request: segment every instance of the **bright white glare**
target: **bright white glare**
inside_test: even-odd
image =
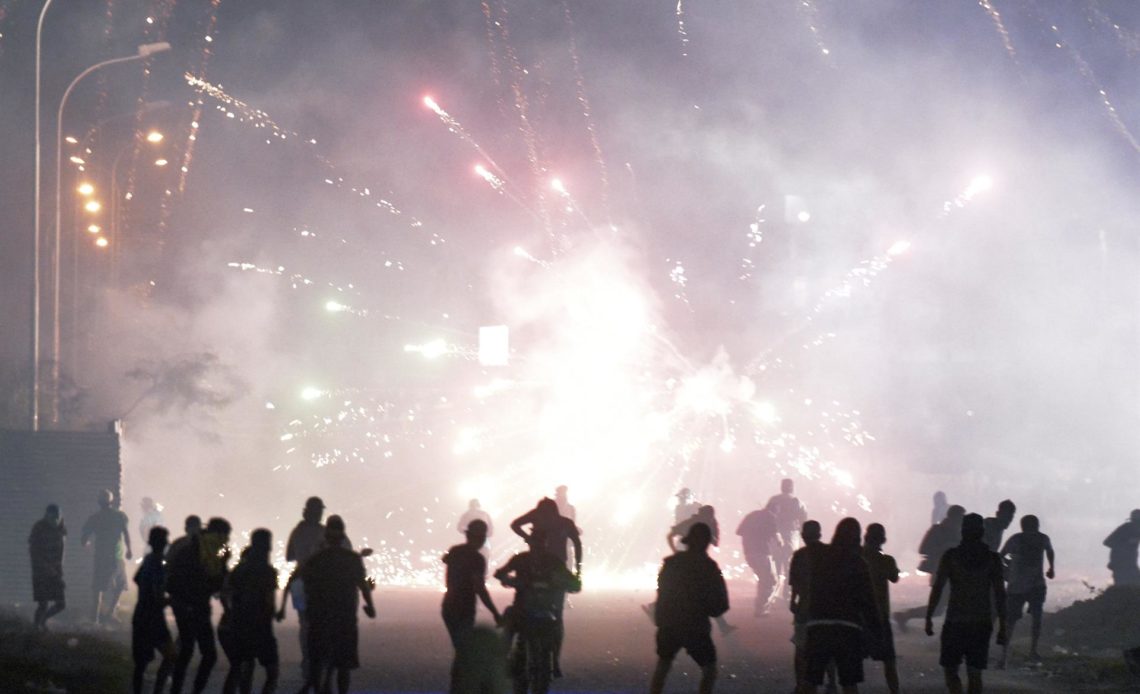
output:
[[[89,212],[94,213],[100,211],[102,207],[100,202],[93,200],[88,202],[84,205],[84,209]]]
[[[719,447],[722,452],[726,453],[730,453],[736,448],[736,442],[734,437],[730,434],[723,437]]]
[[[461,456],[471,453],[479,452],[482,448],[482,444],[480,438],[480,430],[475,427],[465,427],[459,431],[455,442],[452,448],[454,455]]]
[[[348,311],[349,307],[334,300],[331,300],[325,303],[325,309],[330,312],[343,312]]]
[[[479,363],[484,366],[506,366],[509,362],[509,327],[504,325],[480,326],[479,331]]]
[[[85,160],[80,157],[76,156],[72,156],[68,158],[72,163],[81,165],[86,163]]]
[[[93,194],[95,189],[91,183],[87,182],[82,182],[77,188],[77,192],[84,196],[89,196]]]
[[[616,506],[617,509],[613,517],[613,521],[617,526],[622,527],[630,525],[640,513],[644,503],[642,495],[638,492],[631,492],[620,498]]]
[[[151,143],[156,143],[160,142],[164,139],[164,135],[160,132],[156,131],[151,131],[146,135],[146,140]]]
[[[779,420],[778,414],[775,407],[768,401],[759,402],[754,405],[754,415],[762,422],[768,424],[773,424]]]
[[[887,251],[888,255],[893,256],[898,256],[909,250],[911,246],[910,242],[906,240],[898,240]]]
[[[562,195],[569,195],[563,183],[560,179],[556,178],[551,180],[551,188]]]
[[[435,359],[449,352],[448,344],[442,339],[438,339],[419,345],[405,345],[404,352],[412,352],[421,354],[425,359]]]
[[[74,137],[72,136],[68,136],[64,139],[70,144],[78,144],[78,140]]]
[[[95,234],[101,233],[102,229],[98,224],[92,224],[87,227],[87,231],[90,233]]]
[[[438,115],[442,116],[446,114],[443,110],[431,96],[425,96],[423,99],[423,104]]]
[[[321,389],[313,386],[309,386],[302,389],[301,394],[301,399],[308,401],[312,401],[323,396],[326,392]]]
[[[155,165],[160,167],[164,167],[168,164],[168,160],[164,158],[160,158],[155,160]]]
[[[800,211],[796,216],[797,220],[802,223],[808,222],[811,218],[811,214],[807,211]]]
[[[987,174],[980,174],[974,178],[971,182],[969,189],[975,192],[980,192],[988,190],[992,188],[994,183],[993,178]]]
[[[96,246],[103,248],[107,247],[109,245],[109,241],[104,237],[99,237],[95,242]]]

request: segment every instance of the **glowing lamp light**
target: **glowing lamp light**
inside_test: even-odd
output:
[[[168,160],[164,158],[160,158],[155,160],[155,165],[159,167],[163,167],[167,165],[168,164]]]
[[[97,224],[92,224],[87,227],[87,231],[92,234],[99,234],[102,230],[101,226]]]
[[[86,163],[85,160],[80,157],[72,155],[74,156],[69,157],[69,161],[75,164],[82,165]]]
[[[67,136],[64,140],[70,144],[78,144],[78,140],[73,136]]]
[[[322,389],[310,386],[302,389],[300,395],[303,400],[308,401],[312,401],[321,397],[326,393]]]
[[[95,245],[100,248],[104,248],[109,245],[109,241],[104,237],[100,237],[95,240]]]
[[[479,331],[479,349],[478,356],[480,364],[484,366],[507,366],[509,362],[509,327],[504,325],[480,326]]]
[[[796,218],[799,222],[804,223],[808,222],[811,218],[811,214],[805,210],[797,213]]]
[[[102,205],[98,201],[92,200],[87,202],[84,206],[84,208],[87,212],[94,213],[98,212],[102,209]]]
[[[910,242],[906,240],[898,240],[887,251],[887,255],[894,257],[901,255],[909,250],[911,246]]]
[[[91,183],[87,182],[82,182],[77,188],[78,193],[84,196],[89,196],[93,194],[95,189]]]
[[[156,143],[160,142],[164,139],[164,135],[160,132],[156,131],[151,131],[146,135],[146,140],[151,143]]]

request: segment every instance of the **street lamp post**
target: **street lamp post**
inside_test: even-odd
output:
[[[140,45],[135,55],[105,60],[90,66],[74,78],[63,93],[57,114],[55,202],[55,225],[54,242],[52,250],[53,290],[52,399],[52,423],[58,422],[58,405],[60,342],[60,261],[61,213],[62,127],[63,115],[69,96],[77,84],[86,76],[99,69],[110,65],[144,59],[171,49],[169,42],[157,42]],[[38,268],[38,231],[37,233],[37,264]],[[37,99],[37,119],[38,117],[38,97]]]
[[[39,351],[41,290],[40,288],[41,192],[41,84],[42,32],[44,20],[53,0],[46,0],[38,17],[35,44],[34,149],[34,186],[33,281],[31,340],[31,380],[30,427],[33,432],[38,431],[39,397],[40,384],[39,373]]]

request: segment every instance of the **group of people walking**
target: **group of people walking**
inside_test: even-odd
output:
[[[892,623],[904,632],[910,619],[923,618],[927,634],[933,635],[933,619],[944,612],[940,660],[949,692],[962,692],[959,668],[965,662],[969,692],[980,692],[992,640],[1002,648],[997,666],[1005,667],[1012,631],[1026,610],[1032,619],[1030,658],[1036,658],[1047,580],[1055,575],[1055,552],[1036,515],[1022,516],[1021,531],[1001,542],[1017,513],[1014,503],[1006,499],[989,519],[935,497],[934,523],[922,541],[920,570],[932,574],[928,604],[891,614],[889,584],[899,581],[899,564],[882,550],[888,539],[884,525],[843,518],[825,544],[820,523],[811,519],[786,479],[764,507],[746,514],[737,527],[745,559],[757,578],[756,616],[768,615],[783,595],[792,613],[797,692],[813,692],[828,679],[852,693],[863,680],[865,658],[882,662],[888,691],[899,692]],[[257,528],[231,569],[230,524],[223,518],[186,517],[183,535],[171,542],[169,531],[152,517],[141,524],[149,548],[134,577],[139,592],[132,621],[133,687],[142,692],[145,672],[157,653],[160,661],[153,691],[182,692],[195,650],[201,655],[190,691],[203,692],[217,661],[216,642],[230,661],[223,691],[252,692],[256,664],[265,668],[264,692],[275,692],[280,670],[273,622],[283,619],[290,603],[298,614],[304,692],[348,691],[351,671],[359,666],[357,612],[375,618],[371,582],[362,563],[371,550],[354,551],[340,516],[325,517],[322,499],[310,497],[286,544],[286,560],[295,564],[277,605],[278,573],[271,561],[272,533]],[[466,539],[443,554],[446,588],[440,614],[456,652],[452,691],[470,681],[472,656],[482,642],[474,621],[479,601],[502,630],[501,653],[517,694],[545,694],[561,672],[565,595],[581,591],[582,543],[573,508],[563,487],[509,524],[528,546],[494,571],[494,578],[515,591],[513,603],[500,612],[487,589],[487,539],[492,531],[491,518],[474,499],[458,525]],[[660,694],[677,653],[684,649],[700,666],[702,694],[711,693],[716,677],[716,649],[711,636],[712,619],[719,620],[723,634],[735,629],[723,619],[730,606],[724,577],[708,550],[720,541],[715,508],[698,503],[686,488],[679,493],[674,520],[665,540],[673,553],[661,564],[656,602],[645,606],[656,626],[657,663],[650,681],[650,694]],[[98,495],[99,509],[83,524],[82,544],[95,543],[93,621],[114,620],[114,608],[126,584],[124,559],[132,558],[127,519],[106,490]],[[67,530],[58,506],[50,504],[29,535],[37,629],[65,608],[62,558]],[[1117,583],[1133,580],[1140,534],[1140,510],[1106,539]],[[165,608],[170,607],[179,637],[175,642],[167,625]],[[219,598],[224,612],[214,628],[212,599]]]

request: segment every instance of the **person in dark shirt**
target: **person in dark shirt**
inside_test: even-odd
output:
[[[1007,636],[1006,611],[1006,594],[1003,578],[1003,568],[1000,556],[988,548],[983,541],[985,531],[983,518],[977,514],[968,514],[962,519],[961,544],[943,553],[931,590],[925,622],[925,634],[934,636],[933,619],[936,605],[940,602],[943,590],[949,584],[949,598],[945,622],[942,630],[940,664],[943,668],[946,685],[951,694],[962,694],[962,684],[958,673],[962,660],[966,662],[969,692],[975,694],[983,692],[982,671],[987,667],[989,644],[993,631],[993,612],[996,607],[999,624],[997,638],[998,645],[1005,645]]]
[[[864,538],[863,557],[867,563],[878,610],[881,629],[879,639],[869,642],[869,654],[872,659],[883,662],[885,677],[890,694],[899,694],[899,680],[896,654],[893,636],[890,626],[890,609],[889,584],[899,582],[900,572],[895,558],[881,551],[887,539],[884,526],[878,523],[868,525]]]
[[[230,667],[223,689],[224,694],[231,694],[239,688],[243,694],[249,694],[252,690],[255,663],[260,663],[267,673],[263,694],[275,692],[279,670],[278,646],[273,630],[278,572],[270,563],[272,536],[269,530],[257,529],[251,533],[249,546],[244,550],[236,567],[227,575],[222,594],[226,611],[223,621],[227,623],[226,629],[219,625],[219,638],[230,662]]]
[[[153,691],[160,694],[164,689],[166,680],[173,668],[176,651],[164,614],[167,601],[165,594],[165,571],[163,556],[168,540],[168,532],[163,526],[153,526],[148,532],[148,542],[151,552],[145,556],[133,579],[138,587],[138,598],[132,618],[132,652],[134,663],[132,682],[134,694],[142,694],[144,674],[156,650],[161,654],[161,659]]]
[[[364,602],[363,612],[370,618],[375,618],[376,613],[372,598],[373,582],[367,577],[361,555],[345,546],[347,538],[344,521],[337,515],[329,516],[325,529],[325,544],[298,569],[298,576],[304,584],[306,609],[308,613],[308,651],[310,659],[310,672],[303,691],[329,691],[332,677],[335,671],[338,690],[341,694],[346,694],[350,686],[351,670],[359,668],[357,610],[361,596]]]
[[[750,512],[743,518],[736,531],[741,540],[744,557],[757,578],[757,593],[754,608],[754,615],[761,616],[769,614],[772,603],[776,596],[777,576],[772,556],[773,546],[782,542],[777,530],[775,517],[767,508]]]
[[[692,525],[682,541],[688,548],[664,559],[659,575],[654,617],[657,626],[656,643],[657,664],[650,683],[650,694],[661,694],[674,659],[682,648],[689,654],[701,669],[700,694],[710,694],[715,683],[717,670],[716,649],[711,637],[711,618],[725,614],[729,608],[727,588],[719,566],[707,553],[712,540],[712,532],[708,525],[699,522]]]
[[[227,546],[231,530],[229,522],[222,518],[210,518],[203,533],[192,537],[175,552],[169,552],[166,585],[178,631],[178,654],[171,681],[171,694],[180,694],[196,645],[201,654],[193,685],[194,694],[204,691],[217,658],[217,649],[211,616],[212,612],[211,600],[224,586],[230,553]]]
[[[581,588],[580,577],[569,572],[564,561],[549,551],[550,544],[542,526],[535,526],[528,538],[529,550],[514,556],[493,575],[506,587],[514,588],[516,592],[511,608],[511,628],[517,632],[518,638],[511,659],[511,674],[514,680],[516,694],[525,694],[528,690],[534,694],[547,694],[554,671],[556,650],[561,634],[561,620],[566,593],[578,593]]]
[[[46,621],[66,609],[65,592],[65,583],[63,579],[63,555],[67,531],[57,505],[51,504],[46,507],[45,516],[33,525],[28,541],[32,573],[33,599],[37,604],[34,620],[34,627],[38,630],[46,630]]]
[[[302,678],[307,681],[310,673],[309,669],[310,661],[308,654],[308,623],[306,607],[304,600],[305,592],[303,582],[299,580],[297,573],[307,560],[316,553],[324,541],[325,527],[322,523],[325,506],[321,497],[313,496],[307,499],[302,512],[302,518],[290,533],[286,546],[286,562],[295,562],[295,568],[282,597],[283,602],[278,619],[282,619],[286,597],[291,597],[294,609],[297,613],[299,626],[298,635],[301,651]]]
[[[917,570],[930,575],[932,585],[937,568],[944,552],[958,544],[960,540],[962,519],[965,514],[965,508],[959,505],[951,505],[947,510],[946,518],[928,529],[920,544],[919,551],[922,557]],[[900,631],[906,633],[908,620],[922,618],[926,612],[926,605],[893,613],[894,620]],[[941,615],[945,608],[944,600],[936,606],[935,616]]]
[[[778,545],[774,553],[777,575],[786,582],[792,553],[797,547],[797,537],[803,522],[807,520],[807,514],[805,506],[795,495],[794,479],[782,479],[781,484],[781,493],[771,497],[766,506],[776,518],[777,528],[782,544]]]
[[[443,558],[443,562],[446,566],[446,590],[442,605],[442,617],[454,647],[458,650],[462,642],[474,628],[477,597],[492,614],[496,623],[502,619],[485,586],[486,561],[480,551],[486,539],[487,525],[481,520],[473,520],[468,525],[466,531],[467,542],[450,548]]]
[[[804,687],[806,675],[806,651],[808,610],[807,601],[810,582],[810,567],[816,560],[815,556],[825,551],[826,545],[821,542],[822,532],[820,522],[813,520],[806,520],[801,527],[801,535],[805,544],[793,553],[789,566],[789,588],[790,592],[789,607],[793,615],[794,631],[792,641],[794,645],[794,669],[797,687]],[[828,668],[828,680],[833,686],[835,678],[834,668]]]
[[[837,525],[830,544],[811,557],[806,606],[808,613],[807,624],[805,684],[800,688],[803,694],[810,694],[823,684],[825,672],[829,664],[834,660],[841,689],[845,694],[854,694],[863,680],[864,641],[872,643],[880,639],[881,627],[868,567],[861,555],[861,526],[855,518],[844,518]]]
[[[936,525],[946,518],[949,506],[945,492],[941,491],[936,491],[933,496],[932,502],[931,523],[932,526]]]
[[[1140,567],[1138,567],[1138,547],[1140,547],[1140,508],[1131,512],[1129,520],[1117,528],[1105,539],[1103,545],[1111,549],[1108,567],[1112,572],[1114,585],[1140,585]]]
[[[103,623],[118,624],[115,614],[121,593],[127,588],[124,560],[132,558],[127,515],[113,506],[114,496],[110,490],[102,490],[96,498],[100,509],[86,520],[82,530],[81,544],[86,547],[94,537],[93,604],[92,620],[96,624]]]
[[[1016,505],[1008,498],[999,503],[995,516],[984,519],[984,532],[983,541],[991,551],[996,552],[1000,550],[1005,530],[1009,528],[1016,513]]]
[[[166,552],[168,561],[177,554],[197,536],[201,533],[202,527],[202,522],[200,517],[196,515],[188,515],[184,521],[184,535],[176,539],[168,545]]]
[[[715,513],[715,508],[710,505],[700,505],[696,513],[681,520],[671,527],[666,537],[667,543],[672,551],[677,552],[676,540],[687,536],[692,527],[698,523],[702,523],[709,527],[711,535],[711,546],[719,547],[719,525]],[[739,628],[727,622],[726,618],[722,615],[715,618],[719,630],[722,635],[729,636]],[[656,603],[650,603],[642,606],[643,611],[653,620],[656,610]]]
[[[1053,579],[1055,575],[1055,553],[1049,537],[1040,531],[1039,519],[1033,515],[1024,515],[1020,521],[1022,532],[1011,536],[999,552],[1001,556],[1008,559],[1008,584],[1007,589],[1008,627],[1007,642],[1003,647],[998,666],[1004,669],[1008,655],[1008,645],[1017,622],[1021,619],[1023,609],[1027,606],[1032,620],[1030,659],[1040,661],[1040,656],[1037,649],[1040,635],[1046,591],[1046,578]],[[1048,568],[1043,574],[1043,563],[1047,559]]]

